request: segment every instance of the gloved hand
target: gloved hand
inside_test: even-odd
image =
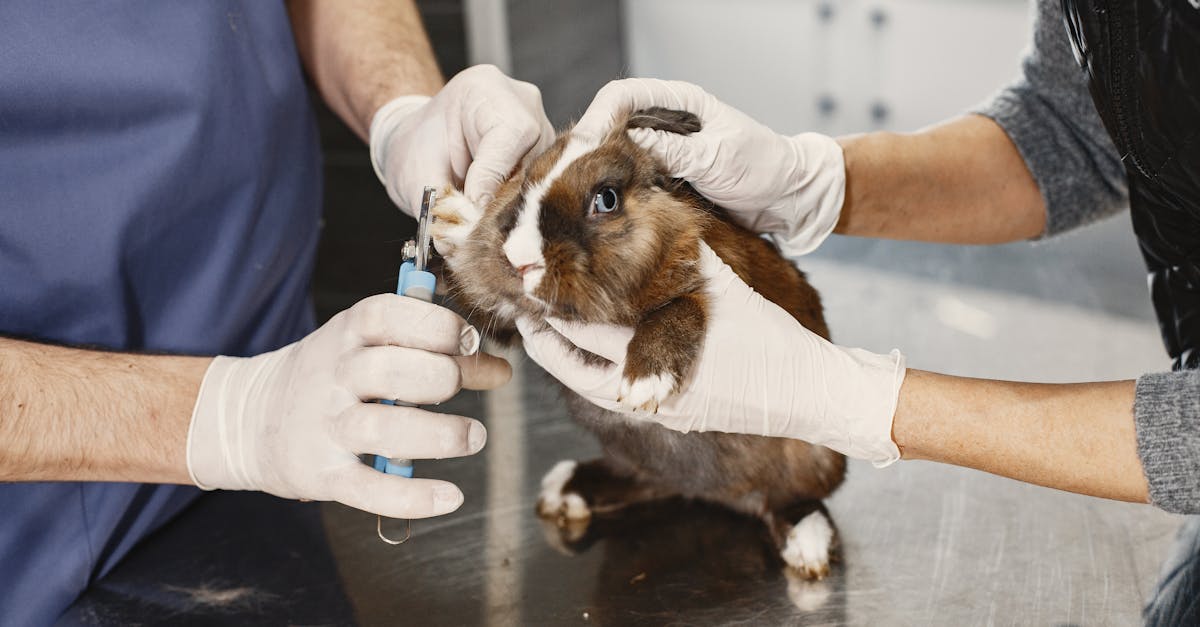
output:
[[[534,85],[511,79],[489,64],[467,68],[454,77],[434,96],[403,96],[384,105],[373,116],[369,132],[371,159],[377,175],[401,210],[414,218],[419,209],[424,186],[461,189],[474,206],[482,207],[490,200],[499,185],[527,153],[539,154],[553,142],[555,133],[543,110],[540,92]]]
[[[334,501],[389,517],[412,519],[448,513],[460,507],[464,496],[454,484],[442,481],[385,475],[361,463],[356,454],[365,453],[413,459],[454,457],[477,453],[486,441],[486,429],[476,420],[409,407],[376,404],[373,399],[397,399],[421,404],[445,401],[463,386],[481,389],[505,384],[511,372],[504,360],[477,352],[479,332],[449,310],[411,298],[385,294],[364,299],[301,340],[277,350],[250,358],[216,357],[209,367],[195,405],[188,438],[187,463],[193,483],[205,489],[261,490],[285,498]]]
[[[696,190],[730,212],[731,217],[750,230],[771,235],[784,254],[793,258],[815,250],[837,226],[845,194],[845,168],[842,147],[832,138],[813,132],[789,137],[780,135],[743,113],[723,103],[696,85],[684,82],[634,78],[611,82],[600,90],[572,132],[600,137],[608,131],[617,117],[631,111],[655,106],[691,112],[700,118],[702,130],[689,136],[642,128],[629,131],[630,137],[664,163],[669,175],[687,180]]]
[[[884,466],[899,459],[899,452],[890,435],[901,383],[906,373],[904,357],[896,350],[887,356],[836,346],[804,328],[795,319],[746,285],[707,245],[702,245],[700,262],[709,298],[708,327],[702,354],[683,390],[660,405],[657,414],[633,413],[635,417],[653,421],[682,432],[697,430],[797,438]],[[605,409],[620,411],[617,399],[626,351],[632,329],[603,325],[580,325],[549,318],[550,331],[526,319],[517,322],[529,356],[573,391]],[[585,365],[567,346],[566,341],[614,363],[605,367]]]

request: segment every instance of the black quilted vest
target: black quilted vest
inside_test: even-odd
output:
[[[1088,75],[1092,97],[1105,126],[1120,153],[1128,175],[1132,223],[1147,267],[1150,292],[1165,344],[1176,369],[1200,367],[1200,0],[1062,0],[1066,23],[1077,59]]]

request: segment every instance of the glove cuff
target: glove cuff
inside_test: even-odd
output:
[[[215,479],[219,473],[213,471],[215,467],[222,465],[220,451],[217,423],[220,418],[220,407],[216,399],[220,394],[217,390],[225,379],[231,357],[218,356],[213,359],[206,371],[201,383],[191,418],[187,439],[186,454],[186,462],[189,476],[193,484],[204,490],[215,490],[218,486],[200,477]]]
[[[905,357],[896,348],[886,355],[869,354],[872,360],[866,364],[869,371],[868,375],[877,383],[880,396],[874,399],[863,399],[874,401],[874,407],[864,408],[865,415],[870,417],[869,426],[874,429],[874,438],[860,444],[863,456],[877,468],[881,468],[891,465],[900,459],[900,452],[892,437],[892,428],[897,407],[900,390],[907,372]]]
[[[390,101],[378,109],[372,118],[369,130],[369,144],[370,158],[375,174],[387,190],[391,199],[399,206],[403,207],[401,195],[394,190],[386,175],[389,153],[390,138],[401,124],[418,110],[425,106],[433,98],[422,95],[405,95]]]
[[[256,416],[252,396],[272,353],[250,358],[218,356],[213,359],[202,381],[193,412],[188,434],[186,458],[189,475],[193,483],[204,490],[263,490],[255,452],[253,420]]]
[[[813,251],[832,233],[838,222],[844,201],[846,181],[843,149],[834,138],[818,133],[804,133],[788,139],[793,152],[794,165],[791,171],[799,176],[790,183],[792,200],[784,218],[784,231],[771,234],[783,254],[793,259]]]
[[[827,352],[823,361],[830,389],[824,430],[817,442],[853,458],[868,460],[878,468],[885,467],[900,459],[900,453],[891,436],[894,417],[898,402],[898,395],[906,373],[906,359],[897,349],[887,354],[878,354],[858,348],[847,348],[826,344],[826,350],[836,351],[836,355]]]

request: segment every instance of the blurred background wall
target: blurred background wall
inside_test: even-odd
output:
[[[836,135],[877,129],[913,130],[960,112],[978,102],[1016,73],[1016,60],[1025,43],[1028,26],[1028,4],[1023,0],[753,0],[732,2],[721,0],[627,0],[624,4],[625,41],[632,75],[679,79],[694,82],[780,132],[792,134],[810,130]]]

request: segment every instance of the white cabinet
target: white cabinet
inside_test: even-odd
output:
[[[680,79],[695,82],[781,132],[794,133],[810,129],[835,134],[875,129],[912,130],[967,110],[1018,75],[1021,54],[1031,36],[1031,5],[1019,0],[623,0],[624,40],[630,75]]]

